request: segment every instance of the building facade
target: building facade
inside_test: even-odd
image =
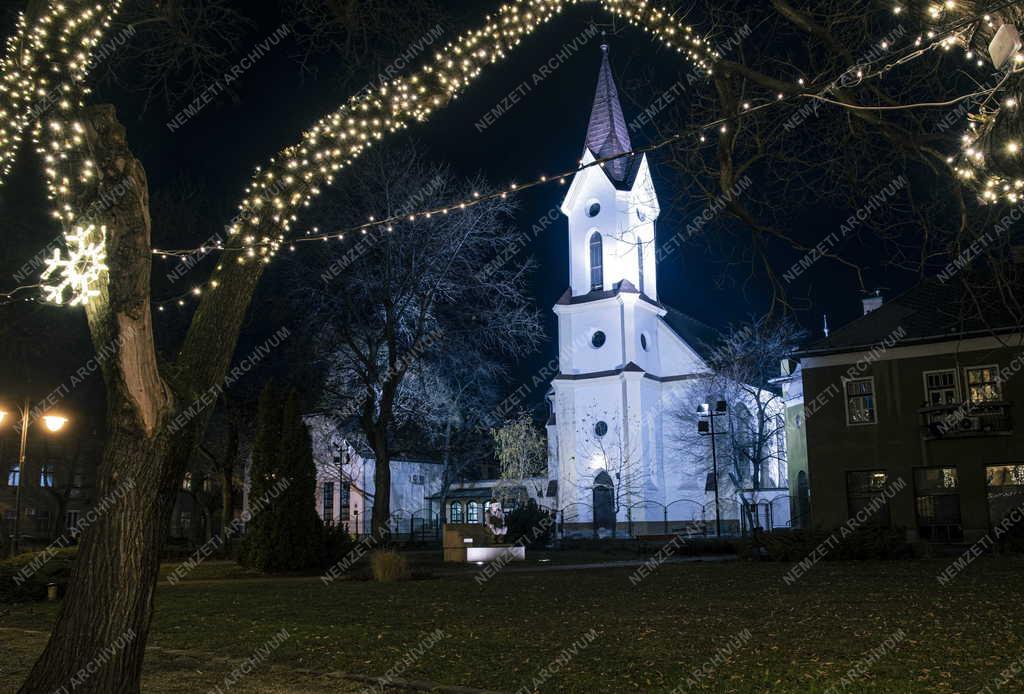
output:
[[[316,503],[318,513],[326,525],[346,527],[351,535],[364,535],[372,532],[371,524],[375,491],[375,462],[373,458],[356,450],[343,435],[330,416],[317,414],[303,417],[311,436],[314,462],[317,470]],[[440,508],[429,498],[441,490],[444,467],[437,461],[416,459],[398,455],[391,462],[390,505],[395,534],[437,536]]]
[[[817,528],[832,529],[854,518],[863,523],[905,529],[909,539],[942,542],[976,541],[1024,501],[1024,434],[1014,421],[1015,404],[1024,398],[1024,380],[1016,375],[1024,366],[1024,330],[1006,319],[997,306],[985,307],[988,315],[965,319],[965,295],[962,285],[930,279],[882,306],[867,305],[865,315],[800,353],[812,519]]]
[[[20,520],[18,524],[19,545],[22,550],[41,548],[63,536],[70,540],[76,534],[79,524],[98,500],[97,471],[102,453],[101,439],[84,424],[76,422],[66,427],[66,431],[51,436],[39,422],[30,429],[24,469],[18,464],[20,434],[8,425],[0,435],[0,522],[1,546],[6,549],[13,536],[20,488]]]

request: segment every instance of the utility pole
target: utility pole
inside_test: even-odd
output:
[[[29,415],[31,403],[30,398],[26,396],[23,406],[22,415],[18,469],[19,473],[15,504],[14,535],[11,546],[11,557],[16,556],[18,552],[20,533],[21,503],[21,491],[26,479],[25,468],[27,444],[27,436],[29,425]]]

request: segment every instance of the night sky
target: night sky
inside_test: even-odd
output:
[[[300,131],[349,96],[336,77],[350,67],[324,57],[316,75],[300,74],[294,43],[287,38],[233,84],[238,96],[223,94],[172,135],[165,124],[178,109],[156,102],[141,113],[139,98],[106,82],[97,86],[100,99],[114,102],[129,133],[129,142],[145,166],[155,199],[168,189],[187,189],[199,213],[179,222],[155,227],[154,244],[165,247],[194,247],[220,230],[229,218],[253,167],[296,138]],[[577,44],[579,49],[548,78],[534,86],[532,76],[561,46],[579,36],[591,19],[604,20],[592,7],[580,6],[539,30],[502,64],[491,66],[463,97],[425,123],[411,127],[407,134],[425,144],[436,159],[449,162],[460,175],[482,172],[496,185],[572,168],[581,154],[599,65],[601,36]],[[0,307],[3,366],[0,394],[29,389],[41,396],[49,384],[63,379],[91,354],[81,311],[23,304]],[[660,300],[720,329],[768,309],[766,290],[758,278],[746,283],[746,269],[729,269],[698,240],[666,259],[658,268]],[[0,192],[4,241],[0,259],[4,290],[16,285],[13,275],[21,265],[59,232],[46,218],[43,185],[35,155],[26,149],[18,173]],[[628,121],[637,115],[633,100],[646,104],[689,68],[674,55],[653,45],[643,33],[625,26],[607,38]],[[544,353],[525,357],[513,370],[522,379],[556,354],[552,306],[568,285],[566,227],[563,217],[529,248],[542,265],[534,281],[536,303],[547,318],[549,341]],[[848,269],[823,261],[792,287],[797,294],[813,295],[813,304],[798,317],[817,336],[823,312],[836,327],[860,313],[857,278]],[[239,350],[260,341],[289,317],[277,290],[287,253],[271,268],[255,298],[255,311],[241,338]],[[554,184],[521,194],[518,222],[525,230],[560,202],[566,188]],[[282,23],[276,6],[239,3],[247,14],[257,13],[258,26],[247,32],[240,58]],[[794,219],[807,221],[800,233],[806,238],[823,237],[838,225],[847,210],[795,210]],[[178,295],[193,276],[200,281],[211,266],[211,258],[173,289],[162,279],[177,261],[154,261],[154,299]],[[166,347],[176,344],[192,308],[157,314],[158,327]],[[474,125],[526,79],[531,88],[515,106],[482,132]],[[893,292],[912,283],[913,276],[874,275],[868,267],[868,282]],[[665,209],[657,230],[662,241],[676,233],[688,218]],[[664,83],[646,94],[625,93],[647,67]],[[668,191],[679,184],[658,167],[657,151],[650,155],[664,208]],[[79,392],[95,412],[100,383],[95,376],[95,388]],[[458,3],[463,17],[477,17],[479,3]],[[446,26],[440,43],[454,37],[467,19]],[[800,255],[779,253],[779,271]],[[649,133],[632,133],[634,146],[648,144]],[[358,164],[340,175],[338,185],[358,172]],[[727,222],[715,220],[706,233]]]

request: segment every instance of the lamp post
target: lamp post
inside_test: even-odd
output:
[[[720,400],[715,403],[715,409],[711,412],[710,404],[704,403],[698,409],[698,415],[704,419],[698,422],[698,434],[710,436],[711,440],[714,486],[716,536],[721,537],[719,497],[719,487],[717,465],[715,418],[721,416],[725,416],[728,412],[727,404],[724,400]]]
[[[11,557],[15,556],[18,552],[18,548],[20,537],[21,493],[26,477],[25,470],[28,435],[28,430],[31,424],[30,416],[31,406],[31,399],[26,396],[22,409],[21,415],[20,443],[18,461],[18,483],[16,488],[14,530],[11,546]],[[45,415],[42,420],[47,429],[52,432],[58,432],[68,420],[58,415]],[[6,418],[7,412],[0,411],[0,424]]]

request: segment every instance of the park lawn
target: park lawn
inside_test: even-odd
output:
[[[737,694],[822,694],[828,690],[888,694],[955,692],[974,694],[992,684],[993,691],[1024,692],[1024,678],[997,689],[1000,673],[1024,655],[1024,561],[980,559],[946,587],[935,579],[947,562],[821,562],[790,587],[781,579],[791,565],[748,562],[665,564],[634,587],[629,579],[632,569],[504,573],[479,586],[471,574],[391,584],[341,580],[326,586],[317,579],[208,581],[159,587],[151,644],[168,649],[190,649],[245,659],[283,627],[292,635],[269,657],[268,666],[383,675],[401,662],[401,677],[514,692],[542,678],[541,692],[671,692],[727,692]],[[52,604],[16,606],[0,619],[3,626],[43,629],[55,612]],[[840,678],[888,639],[895,645],[843,689]],[[409,655],[439,628],[448,635],[420,655]],[[726,655],[721,649],[749,629],[747,645]],[[701,678],[689,674],[706,664],[712,672]],[[583,637],[592,628],[597,636],[589,645]]]

